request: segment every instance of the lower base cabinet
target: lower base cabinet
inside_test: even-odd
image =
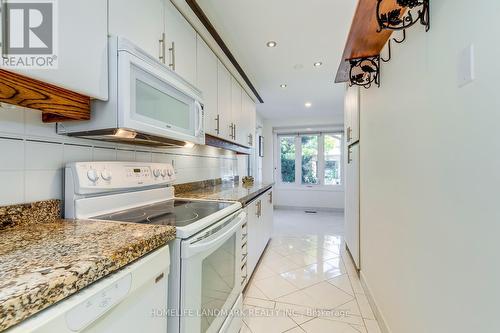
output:
[[[274,212],[273,203],[273,191],[271,189],[258,197],[245,208],[248,216],[247,227],[248,234],[247,237],[247,265],[246,270],[249,278],[252,274],[271,237],[273,230],[273,216]]]

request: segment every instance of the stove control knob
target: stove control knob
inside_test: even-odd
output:
[[[160,170],[161,169],[154,169],[153,172],[154,177],[157,178],[159,177],[161,173]]]
[[[173,169],[169,168],[167,172],[168,176],[171,177],[172,176],[174,172]]]
[[[161,175],[162,177],[166,177],[167,175],[167,170],[166,169],[162,169],[161,171]]]
[[[101,178],[106,181],[110,181],[112,179],[112,175],[111,172],[105,169],[101,172]]]
[[[99,176],[97,171],[94,169],[89,169],[87,172],[87,177],[90,181],[95,183],[96,182],[99,180]]]

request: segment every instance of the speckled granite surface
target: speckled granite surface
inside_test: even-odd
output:
[[[179,184],[174,186],[175,195],[177,196],[178,194],[183,193],[195,191],[205,188],[221,185],[223,184],[223,180],[221,178],[217,178],[217,179],[206,180],[202,181]],[[237,183],[238,179],[236,179]]]
[[[175,238],[175,227],[124,223],[58,219],[52,222],[38,223],[30,222],[14,224],[0,230],[0,332],[49,306],[69,296],[88,285],[130,263],[147,253],[166,244],[170,240]]]
[[[275,184],[255,184],[251,186],[246,186],[238,182],[225,182],[219,185],[205,187],[190,191],[181,192],[176,189],[176,197],[183,198],[189,198],[213,200],[238,201],[244,206],[256,197],[270,189]]]
[[[61,204],[60,200],[49,200],[45,201],[37,202],[26,204],[22,204],[0,207],[0,230],[6,228],[13,227],[21,224],[25,225],[28,224],[37,223],[56,222],[61,216]]]

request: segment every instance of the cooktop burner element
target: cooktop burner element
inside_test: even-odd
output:
[[[162,225],[169,225],[179,227],[185,226],[200,220],[223,209],[232,205],[233,203],[209,201],[195,201],[174,199],[154,204],[143,206],[94,217],[91,219],[108,220],[138,223]]]

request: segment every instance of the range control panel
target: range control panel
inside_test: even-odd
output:
[[[66,165],[66,177],[70,177],[74,183],[75,193],[83,193],[89,191],[94,192],[98,190],[108,191],[133,188],[138,188],[156,185],[167,185],[172,184],[175,180],[175,172],[172,164],[158,163],[126,162],[78,162]]]

